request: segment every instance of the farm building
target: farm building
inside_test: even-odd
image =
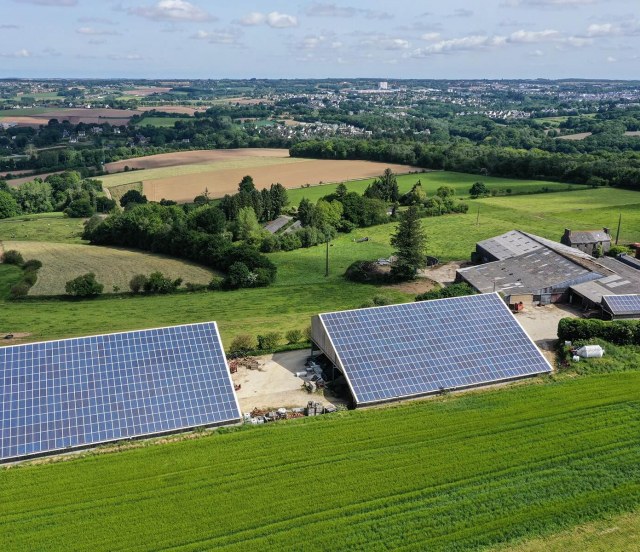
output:
[[[611,237],[608,227],[601,230],[587,231],[573,231],[569,229],[565,229],[564,233],[561,239],[561,243],[567,246],[578,249],[591,255],[595,255],[600,248],[601,253],[605,253],[609,251],[611,244]]]
[[[630,294],[628,295],[606,295],[602,297],[602,308],[606,317],[612,320],[635,319],[640,319],[640,294]]]
[[[102,443],[158,435],[199,427],[239,423],[241,414],[215,321],[211,322],[11,346],[0,348],[0,462],[8,461],[89,447]]]
[[[516,230],[479,242],[472,256],[473,260],[482,264],[457,270],[456,280],[466,282],[482,293],[500,292],[510,305],[519,302],[537,302],[544,304],[567,301],[581,304],[586,308],[600,308],[602,295],[640,293],[640,272],[630,263],[608,257],[596,258],[581,250],[531,234]]]
[[[507,381],[550,372],[551,367],[517,321],[498,294],[486,294],[320,314],[312,318],[312,347],[319,349],[345,378],[355,406],[362,406]]]

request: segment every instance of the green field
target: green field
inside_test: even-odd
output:
[[[59,108],[52,108],[38,107],[40,108],[10,109],[0,110],[0,120],[4,117],[11,116],[28,116],[39,115],[47,113],[54,110],[59,110]]]
[[[147,252],[107,247],[93,247],[88,245],[30,241],[5,241],[1,243],[5,250],[18,250],[25,260],[36,259],[42,262],[35,285],[29,290],[29,295],[64,295],[66,282],[83,274],[94,273],[98,282],[104,285],[104,293],[112,293],[116,288],[120,291],[129,291],[129,282],[134,275],[139,274],[147,275],[157,271],[172,279],[181,278],[185,283],[208,284],[214,275],[221,274],[202,266],[188,261]]]
[[[577,551],[600,552],[629,552],[634,543],[640,542],[640,511],[627,514],[608,516],[604,519],[581,525],[544,538],[533,539],[522,543],[497,546],[492,552],[558,552]]]
[[[183,117],[145,117],[138,122],[133,126],[140,127],[149,126],[167,128],[173,128],[175,122],[189,120]]]
[[[62,212],[50,213],[26,215],[0,220],[0,241],[9,240],[32,241],[47,241],[69,243],[82,243],[81,236],[83,229],[83,219],[66,218]]]
[[[436,190],[441,186],[449,186],[455,188],[457,198],[468,198],[469,190],[473,183],[481,181],[487,185],[488,189],[503,193],[510,189],[512,194],[525,194],[540,193],[544,187],[554,192],[585,189],[585,186],[553,182],[498,178],[445,171],[433,171],[429,172],[401,175],[397,176],[399,190],[401,194],[408,192],[415,183],[420,180],[423,188],[429,196],[435,195]],[[289,201],[293,205],[299,204],[300,200],[305,197],[313,202],[335,191],[337,184],[328,184],[306,188],[296,188],[288,190]],[[369,178],[345,183],[349,191],[363,193],[367,187],[375,179]]]
[[[385,224],[338,236],[330,249],[330,277],[324,277],[325,246],[269,255],[278,266],[277,282],[269,288],[160,297],[103,299],[81,302],[48,301],[6,302],[0,309],[0,331],[29,332],[32,340],[45,339],[208,320],[218,320],[225,345],[240,333],[258,334],[275,329],[279,331],[306,327],[312,314],[360,306],[379,293],[396,302],[413,300],[412,295],[384,288],[346,282],[341,275],[354,260],[388,257],[392,252],[389,237],[396,224]],[[640,242],[640,192],[614,189],[588,189],[580,191],[471,200],[469,214],[428,218],[423,220],[429,238],[428,252],[444,261],[468,259],[477,241],[517,228],[559,241],[565,227],[585,229],[608,227],[615,231],[619,214],[623,215],[621,238],[623,242]],[[30,223],[29,238],[11,238],[5,230],[15,233],[20,227],[19,218],[0,222],[0,239],[31,239],[80,243],[81,221],[47,216],[39,223],[48,226],[39,228],[35,219]],[[369,242],[355,243],[355,238],[369,237]]]
[[[4,550],[152,550],[165,549],[196,550],[473,550],[514,540],[542,536],[615,513],[632,510],[640,505],[640,424],[640,372],[625,372],[528,384],[389,407],[279,423],[237,432],[223,432],[191,439],[37,466],[27,466],[0,472],[0,530]]]

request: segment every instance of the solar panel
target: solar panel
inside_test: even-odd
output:
[[[372,403],[491,383],[550,372],[551,367],[520,325],[498,294],[485,294],[323,314],[320,317],[357,404]]]
[[[626,295],[607,295],[602,297],[603,304],[608,311],[615,315],[629,315],[638,314],[640,317],[640,295],[636,294],[628,294]]]
[[[0,348],[0,461],[123,439],[164,433],[200,426],[238,422],[241,416],[215,322],[204,323],[12,346]]]

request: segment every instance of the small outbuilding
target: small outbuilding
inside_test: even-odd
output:
[[[608,227],[601,230],[585,231],[573,231],[566,228],[560,242],[565,245],[595,256],[600,252],[602,254],[608,252],[611,246],[611,237]]]

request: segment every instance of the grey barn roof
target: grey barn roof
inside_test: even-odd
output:
[[[602,230],[595,230],[593,231],[570,231],[569,236],[568,236],[571,243],[580,244],[590,244],[598,242],[611,241],[611,236]]]
[[[485,293],[496,291],[508,294],[536,294],[546,289],[558,287],[567,287],[571,283],[577,281],[600,278],[603,274],[595,273],[580,265],[545,247],[540,247],[516,258],[510,258],[458,270],[461,276],[480,292]]]
[[[271,221],[264,225],[264,229],[273,234],[274,234],[284,227],[288,222],[292,220],[292,217],[282,215],[275,219],[276,220]]]
[[[609,257],[602,257],[596,262],[609,270],[603,272],[603,277],[592,281],[571,286],[572,290],[593,303],[600,303],[603,296],[610,295],[617,295],[636,294],[640,293],[640,272],[636,269],[624,263]]]
[[[495,257],[499,260],[511,258],[542,249],[547,248],[561,254],[588,259],[594,259],[591,255],[554,241],[532,234],[518,230],[513,230],[504,234],[478,242],[477,245]]]

